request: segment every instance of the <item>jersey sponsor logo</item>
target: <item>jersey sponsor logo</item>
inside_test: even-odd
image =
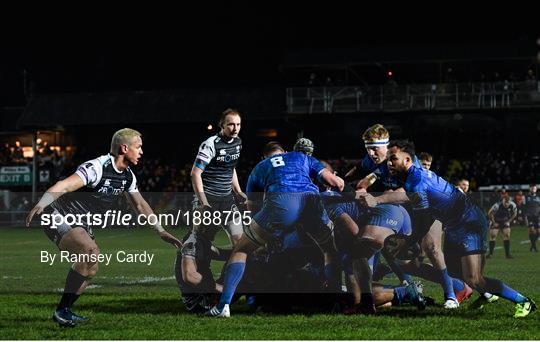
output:
[[[387,219],[386,222],[388,224],[394,226],[395,226],[399,223],[395,220],[391,219]]]
[[[236,154],[220,156],[216,158],[217,161],[224,162],[229,162],[238,159],[240,155],[241,154],[237,153]]]
[[[220,149],[220,153],[219,151],[220,155],[226,155],[226,153],[225,149]]]
[[[107,178],[104,182],[103,186],[100,187],[97,192],[100,193],[107,195],[113,195],[115,196],[121,194],[125,189],[125,185],[127,184],[127,180],[122,180],[122,184],[120,188],[115,188],[115,187],[111,185],[111,180]]]

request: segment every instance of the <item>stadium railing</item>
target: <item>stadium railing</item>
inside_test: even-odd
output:
[[[489,83],[448,83],[397,85],[392,84],[377,86],[316,87],[305,87],[287,88],[286,93],[287,112],[291,114],[333,113],[345,112],[398,111],[465,109],[498,108],[507,107],[511,108],[540,107],[540,82],[536,81],[513,82],[504,81]]]

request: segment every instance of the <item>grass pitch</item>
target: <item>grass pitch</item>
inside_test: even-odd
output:
[[[380,310],[379,315],[372,317],[318,314],[308,315],[283,315],[249,314],[237,305],[232,307],[232,317],[228,319],[216,319],[194,316],[185,312],[173,274],[175,251],[171,246],[163,242],[149,229],[96,230],[96,237],[102,253],[115,253],[120,250],[136,253],[156,253],[151,266],[141,263],[120,263],[114,260],[107,266],[102,265],[91,287],[76,303],[75,311],[92,319],[72,329],[61,328],[50,319],[59,298],[70,263],[56,261],[52,266],[39,261],[42,250],[57,254],[58,250],[46,237],[40,229],[2,228],[0,234],[0,339],[98,339],[132,340],[149,339],[393,339],[430,339],[505,340],[540,339],[540,315],[538,311],[523,319],[513,319],[514,306],[503,299],[478,311],[466,310],[467,303],[457,310],[450,312],[442,308],[442,292],[438,286],[425,282],[425,294],[435,298],[438,305],[419,313],[413,306]],[[494,258],[488,261],[485,273],[503,280],[540,304],[539,267],[540,253],[529,253],[527,228],[517,227],[512,230],[512,253],[516,259],[506,260],[502,249],[497,249]],[[171,231],[178,236],[184,236],[186,229]],[[385,278],[385,283],[396,284],[396,278]],[[226,245],[225,237],[220,235],[218,244]],[[221,265],[215,264],[218,271]]]

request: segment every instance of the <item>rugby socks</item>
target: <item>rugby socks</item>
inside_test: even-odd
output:
[[[459,279],[455,278],[451,278],[452,280],[452,281],[454,292],[458,292],[462,291],[465,287],[465,286],[464,282]]]
[[[531,243],[531,251],[537,249],[536,244],[536,242],[538,238],[538,234],[536,233],[532,233],[528,235]]]
[[[331,264],[326,264],[324,267],[324,272],[325,278],[327,281],[329,291],[330,290],[341,290],[340,286],[341,284],[341,274],[339,266],[335,263],[329,263]]]
[[[239,283],[242,278],[245,268],[246,264],[245,262],[235,262],[230,264],[226,267],[226,271],[224,279],[223,291],[218,305],[218,309],[223,311],[225,304],[230,304],[233,296],[237,287]]]
[[[374,298],[372,293],[361,293],[361,298],[360,303],[364,306],[372,306],[376,303],[374,303]]]
[[[493,255],[494,250],[495,246],[495,241],[489,241],[489,254],[492,255]]]
[[[79,295],[76,294],[77,291],[81,286],[87,278],[76,271],[71,268],[67,276],[63,294],[59,303],[56,310],[61,310],[65,308],[69,307],[78,299]]]
[[[453,299],[457,301],[457,299],[454,292],[453,283],[453,279],[449,276],[447,268],[446,268],[442,270],[439,270],[439,275],[440,279],[439,281],[443,288],[445,299]]]
[[[72,298],[71,302],[69,303],[69,307],[72,307],[73,305],[80,296],[80,295],[75,294]]]
[[[498,295],[502,297],[515,303],[521,303],[527,301],[527,298],[501,281],[497,279],[485,277],[486,287],[486,291],[490,293]]]
[[[510,252],[510,241],[508,240],[504,240],[503,243],[506,257],[507,256],[509,256]]]
[[[401,287],[395,287],[394,290],[394,297],[391,302],[393,306],[394,305],[398,306],[410,299],[409,296],[408,292],[404,286],[399,286]]]

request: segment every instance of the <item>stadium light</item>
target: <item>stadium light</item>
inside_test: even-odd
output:
[[[213,129],[213,125],[211,124],[210,123],[207,127],[207,130],[211,131]]]
[[[387,74],[390,78],[391,77],[393,76],[393,72],[390,70],[388,70]]]

